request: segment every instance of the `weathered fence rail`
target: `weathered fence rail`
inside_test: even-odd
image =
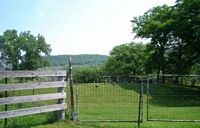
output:
[[[53,76],[57,77],[55,76],[60,77],[58,76],[62,77],[65,77],[66,75],[66,71],[62,70],[54,70],[56,71],[52,70],[48,70],[50,71],[0,71],[0,78],[8,78],[13,77],[11,78],[24,77],[46,77],[44,76],[48,77]]]
[[[0,99],[0,105],[5,105],[5,111],[1,112],[0,113],[0,119],[5,119],[13,117],[23,116],[28,115],[42,113],[56,111],[58,111],[58,119],[64,120],[65,118],[65,110],[67,106],[65,102],[66,96],[64,89],[66,85],[65,79],[66,75],[66,71],[62,70],[56,71],[58,70],[54,71],[1,71],[0,74],[0,79],[4,79],[5,78],[7,82],[7,78],[22,78],[33,77],[37,78],[42,77],[56,77],[58,81],[44,82],[40,82],[36,81],[36,82],[32,81],[28,83],[23,83],[9,84],[6,82],[5,84],[0,84],[0,92],[5,92],[5,97],[1,98]],[[57,88],[57,93],[40,94],[36,95],[16,96],[12,97],[8,97],[7,93],[8,91],[23,90],[40,89],[44,89],[47,88]],[[57,100],[57,103],[55,104],[43,106],[27,108],[14,110],[7,110],[7,105],[21,103],[35,102],[39,101],[43,101],[46,100]]]
[[[1,85],[0,87],[0,91],[4,91],[17,90],[23,90],[36,89],[49,88],[53,88],[64,87],[63,84],[63,82],[59,81],[55,81],[57,82],[46,82],[30,83],[14,84],[0,84]]]

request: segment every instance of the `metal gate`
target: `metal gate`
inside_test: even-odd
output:
[[[78,83],[74,84],[74,89],[76,90],[74,96],[75,101],[74,106],[74,120],[83,121],[104,121],[109,122],[107,121],[116,122],[142,122],[143,118],[143,89],[141,85],[142,84],[128,83],[117,83],[101,82],[97,83],[93,82],[94,83]]]
[[[109,122],[107,121],[116,122],[138,122],[138,126],[143,120],[143,88],[142,83],[140,79],[134,77],[128,78],[111,77],[99,76],[97,80],[99,82],[92,82],[87,78],[95,76],[90,76],[82,78],[81,82],[73,81],[72,74],[72,70],[71,59],[69,59],[69,69],[66,80],[69,80],[69,84],[66,89],[67,89],[68,98],[67,99],[68,108],[68,112],[69,117],[75,121],[104,121]]]

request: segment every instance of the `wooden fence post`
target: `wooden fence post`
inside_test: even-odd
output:
[[[78,121],[79,107],[79,103],[78,99],[79,101],[78,96],[79,96],[78,93],[78,82],[76,82],[76,111],[74,117],[75,115],[74,120],[74,121]]]
[[[74,100],[73,87],[73,83],[72,70],[71,58],[69,58],[69,77],[68,75],[69,79],[70,91],[71,108],[71,115],[73,121],[74,119]]]
[[[7,120],[9,119],[5,118],[4,122],[5,120],[4,124],[5,123],[4,125],[6,125],[3,127],[7,128]],[[5,111],[8,111],[8,105],[6,103],[5,107]],[[8,84],[8,78],[5,78],[5,84]],[[8,97],[8,93],[9,92],[5,91],[5,97]]]
[[[65,120],[65,109],[61,110],[59,110],[58,113],[58,120]],[[65,93],[64,88],[65,87],[58,87],[57,90],[58,93],[63,93],[64,94]],[[58,104],[65,104],[65,98],[60,98],[62,99],[58,99]],[[58,77],[60,81],[64,82],[64,79],[66,78],[62,77]]]
[[[143,80],[144,79],[140,78],[141,82],[140,88],[139,101],[139,105],[138,118],[138,128],[140,128],[140,124],[143,120]]]
[[[148,74],[147,79],[147,100],[146,98],[147,102],[147,107],[146,105],[147,109],[147,121],[149,121],[149,99],[150,97],[149,94],[150,96],[149,92],[149,88],[150,84],[149,86],[150,82],[149,84],[150,80],[150,77],[151,79],[150,74]]]

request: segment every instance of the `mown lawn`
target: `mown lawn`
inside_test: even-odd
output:
[[[150,90],[149,91],[150,95],[149,102],[149,118],[152,119],[156,119],[175,120],[200,120],[200,89],[198,86],[194,87],[190,87],[173,85],[159,85],[155,84],[150,86]]]
[[[139,100],[139,90],[140,86],[132,84],[113,84],[95,83],[93,84],[82,84],[78,86],[78,107],[77,111],[79,116],[78,117],[80,121],[94,121],[92,120],[101,121],[114,121],[118,120],[125,121],[136,121],[138,120]]]
[[[57,123],[45,125],[41,125],[31,128],[137,128],[137,125],[134,123],[82,123],[64,122],[57,122]],[[175,122],[148,122],[144,121],[146,122],[142,123],[140,127],[143,128],[198,128],[200,127],[200,123],[187,123],[183,122],[179,123]]]
[[[56,113],[49,113],[33,115],[15,118],[12,118],[8,120],[9,125],[7,126],[10,128],[133,128],[137,127],[137,123],[113,122],[114,123],[106,122],[83,122],[81,121],[106,120],[120,120],[137,121],[138,114],[140,86],[133,84],[106,84],[102,83],[98,84],[93,83],[91,84],[80,84],[78,87],[78,99],[76,96],[76,86],[74,86],[75,110],[78,114],[78,118],[80,121],[75,123],[71,121],[57,122],[56,118]],[[166,86],[160,85],[158,86],[152,86],[150,101],[150,118],[165,119],[200,119],[200,93],[199,89],[193,88],[174,86]],[[144,111],[143,109],[144,117],[144,121],[141,125],[141,128],[200,128],[200,123],[180,122],[164,122],[146,121],[146,96],[144,93]],[[40,102],[23,104],[9,105],[9,110],[11,110],[33,106],[41,105],[45,105],[54,103],[57,101],[46,101],[44,102]],[[56,90],[35,90],[34,94],[39,94],[49,92],[56,92]],[[33,93],[31,89],[30,91],[21,91],[20,95],[29,95]],[[0,128],[3,128],[4,121],[0,119]],[[0,106],[1,111],[4,111],[4,106]],[[68,110],[66,118],[70,118],[68,116],[70,112]],[[14,95],[19,95],[20,92],[15,92]],[[10,97],[14,92],[9,92]],[[144,92],[146,92],[146,88],[144,85]],[[69,90],[67,87],[67,91],[69,95]]]

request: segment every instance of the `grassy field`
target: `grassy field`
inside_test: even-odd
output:
[[[155,85],[150,85],[150,91],[149,89],[150,96],[149,101],[150,105],[149,106],[149,118],[152,119],[181,120],[200,120],[200,91],[199,87],[188,87],[184,86],[168,85],[161,85],[153,84]]]
[[[81,123],[65,122],[59,122],[55,123],[46,125],[41,125],[31,128],[137,128],[137,125],[134,123]],[[143,122],[140,127],[143,128],[199,128],[200,126],[200,124],[198,123],[178,123],[172,122],[174,123],[166,122]]]
[[[70,121],[57,122],[55,112],[15,118],[8,119],[9,128],[133,128],[137,127],[137,123],[131,122],[132,123],[118,122],[111,123],[109,122],[83,122],[81,121],[104,120],[117,120],[136,121],[138,116],[139,97],[140,87],[135,84],[103,84],[105,83],[98,84],[92,83],[94,84],[82,84],[78,86],[78,98],[75,102],[77,107],[75,107],[76,112],[78,113],[78,117],[80,121],[75,123]],[[200,119],[200,92],[198,88],[192,88],[186,87],[174,86],[152,85],[150,92],[152,94],[150,98],[150,118],[167,119]],[[178,122],[146,122],[146,96],[144,93],[144,121],[141,125],[141,128],[200,128],[200,123]],[[57,101],[46,101],[44,102],[40,102],[23,104],[9,105],[9,110],[29,107],[34,106],[51,104]],[[41,94],[49,92],[56,92],[55,88],[46,90],[42,89],[40,90],[35,90],[34,94]],[[29,91],[16,91],[13,95],[29,95],[33,93],[33,89]],[[4,121],[0,119],[0,128],[3,128]],[[76,95],[75,90],[76,86],[74,86],[74,96],[76,100]],[[3,111],[4,110],[4,106],[0,106],[0,110]],[[12,96],[14,92],[9,92],[9,95]],[[146,88],[144,85],[144,92],[146,92]]]
[[[115,121],[119,120],[124,121],[137,121],[138,119],[139,95],[139,87],[138,85],[128,84],[109,84],[99,83],[96,83],[92,84],[80,84],[78,87],[78,108],[79,120],[82,121],[90,121],[94,120],[101,121]]]

